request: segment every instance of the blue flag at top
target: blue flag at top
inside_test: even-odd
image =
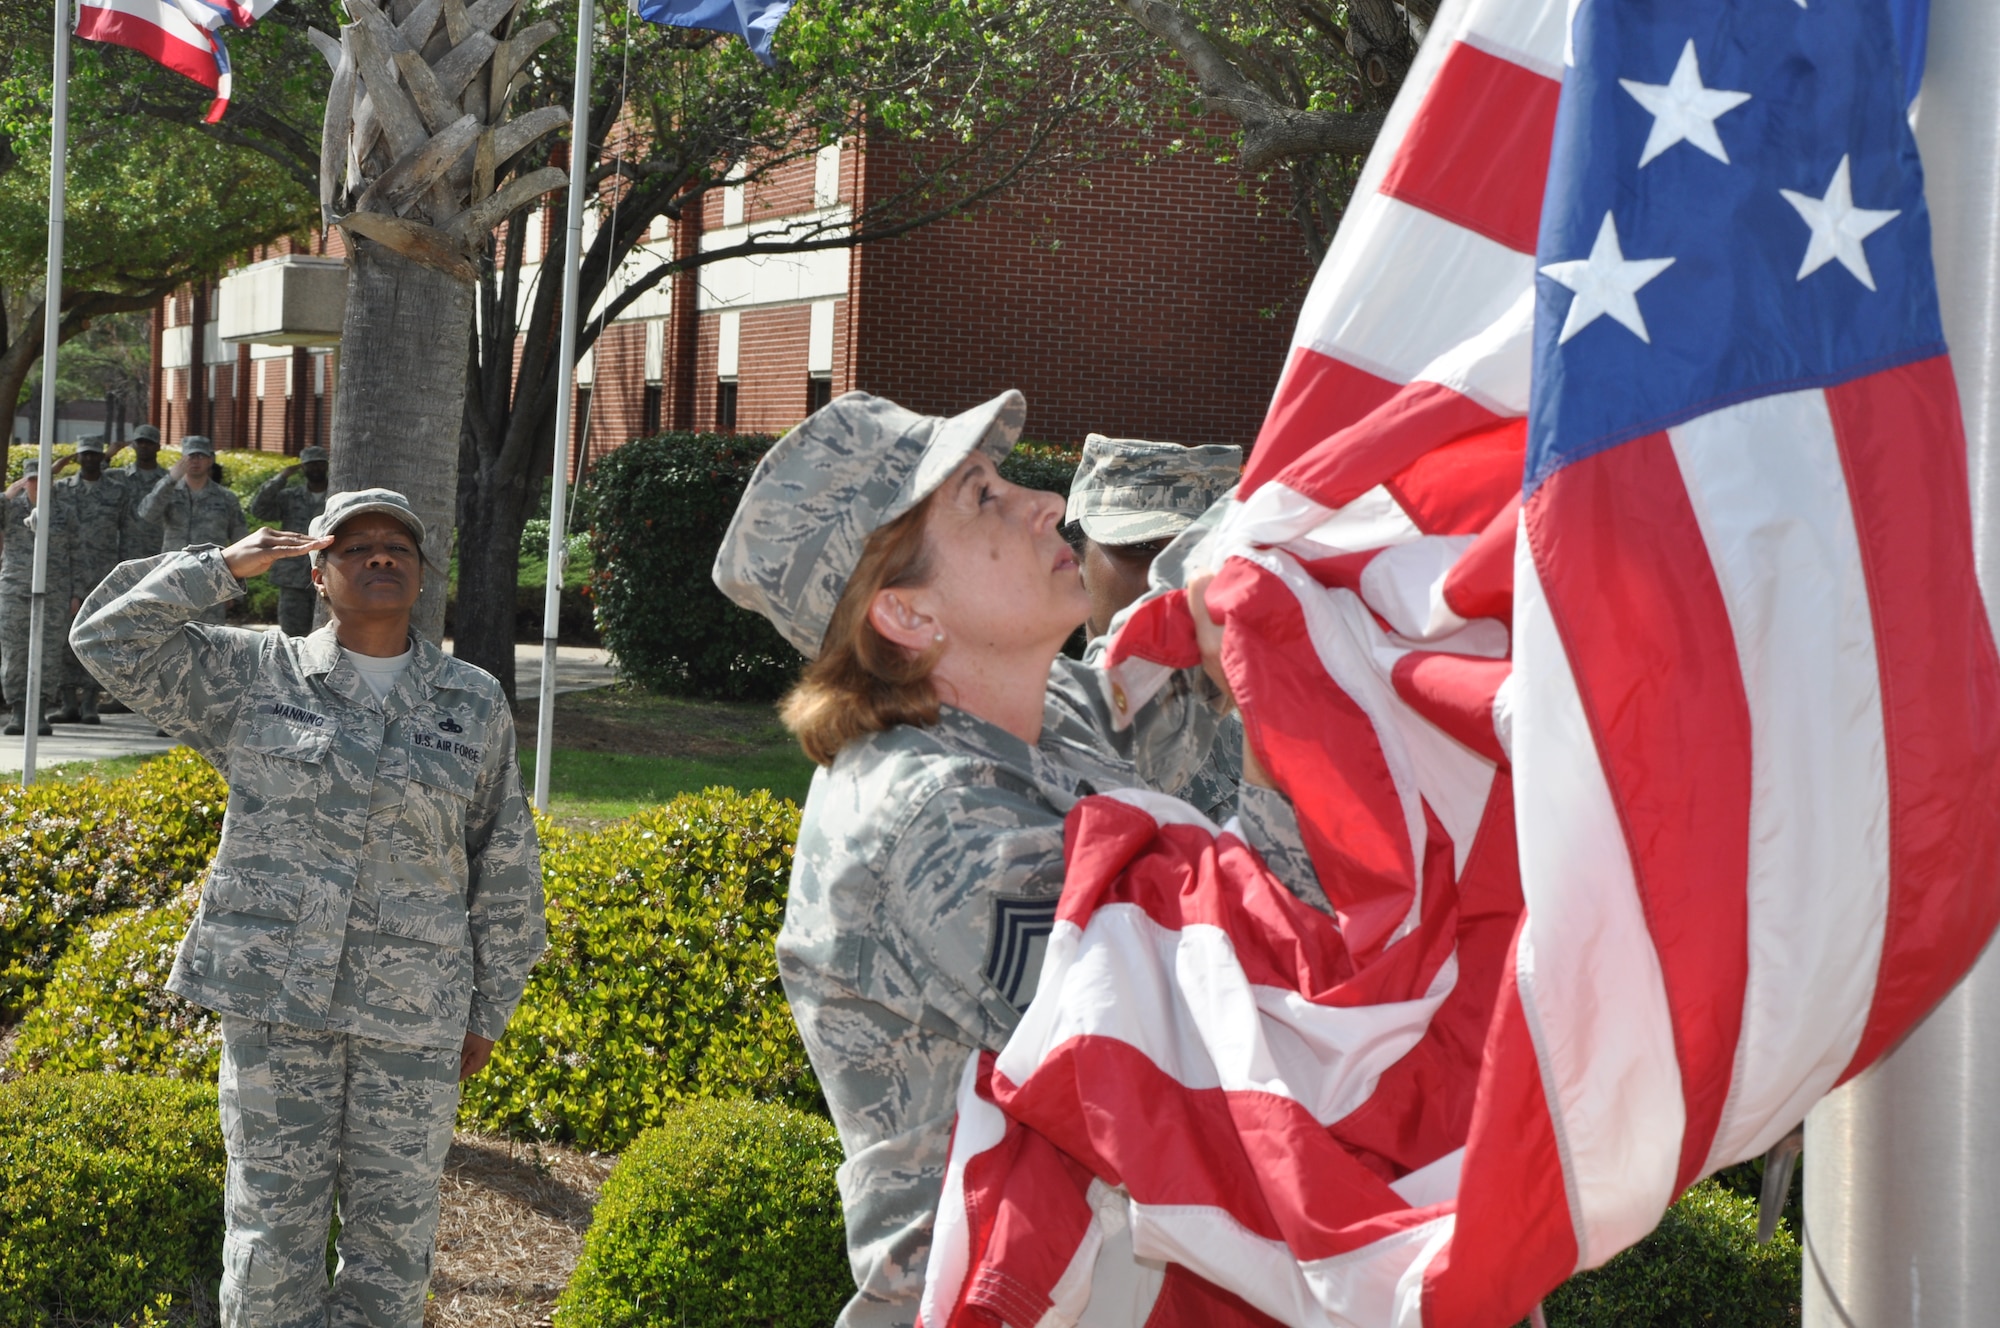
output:
[[[774,32],[792,5],[793,0],[641,0],[639,17],[658,24],[733,33],[742,37],[760,61],[768,66],[772,64],[771,44]]]

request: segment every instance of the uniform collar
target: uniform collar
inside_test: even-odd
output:
[[[1039,743],[1032,747],[1002,727],[949,705],[940,705],[938,722],[930,731],[948,746],[1025,774],[1064,813],[1075,799],[1100,790],[1139,784],[1136,771],[1116,756],[1077,744],[1057,733],[1052,726],[1045,723]]]
[[[437,677],[446,659],[441,649],[412,631],[409,638],[412,651],[411,661],[387,697],[378,702],[358,671],[350,665],[329,624],[301,639],[296,647],[302,673],[324,677],[328,688],[370,708],[381,709],[392,718],[411,711],[437,689]]]

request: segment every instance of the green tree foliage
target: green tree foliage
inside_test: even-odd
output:
[[[59,1324],[128,1322],[171,1296],[220,1277],[223,1226],[222,1197],[225,1158],[213,1086],[134,1076],[64,1077],[33,1075],[0,1084],[0,1322],[20,1328],[56,1328]]]
[[[820,1096],[779,983],[773,944],[782,916],[798,814],[796,805],[765,793],[714,789],[684,796],[592,835],[572,833],[543,822],[543,870],[551,943],[486,1071],[466,1084],[463,1117],[487,1128],[615,1152],[681,1104],[700,1097],[745,1097],[815,1108]]]
[[[67,342],[107,315],[145,309],[176,286],[215,274],[251,246],[308,228],[315,216],[295,158],[289,167],[246,136],[245,121],[272,118],[267,102],[299,122],[316,121],[317,84],[296,58],[304,39],[285,17],[229,39],[244,100],[213,133],[193,128],[210,100],[206,90],[126,49],[84,41],[72,42],[62,338]],[[9,419],[42,345],[41,293],[46,261],[51,96],[49,10],[44,6],[0,5],[0,270],[0,291],[7,317],[0,319],[0,404]]]
[[[604,1184],[580,1262],[556,1312],[565,1328],[639,1328],[643,1325],[741,1324],[775,1328],[824,1328],[853,1291],[835,1175],[842,1153],[832,1126],[822,1118],[762,1103],[705,1102],[673,1112],[633,1143]]]

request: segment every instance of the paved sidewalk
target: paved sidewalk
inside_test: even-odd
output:
[[[117,757],[163,753],[177,745],[172,739],[156,736],[155,726],[136,714],[105,715],[101,726],[54,724],[54,736],[41,738],[37,745],[37,770],[63,763],[106,760]],[[557,685],[558,694],[609,685],[618,679],[605,649],[591,647],[558,646]],[[539,686],[542,647],[538,644],[516,645],[516,685],[524,700],[533,698]],[[0,775],[18,775],[22,768],[22,737],[0,737]]]

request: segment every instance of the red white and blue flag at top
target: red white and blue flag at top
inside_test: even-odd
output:
[[[224,24],[245,29],[275,6],[278,0],[80,0],[76,34],[85,39],[124,45],[216,92],[206,119],[211,123],[221,120],[231,97],[232,74],[228,51],[219,33]]]
[[[1238,832],[1157,794],[1090,797],[1071,814],[1065,889],[1033,1003],[1006,1048],[969,1064],[924,1293],[922,1324],[1330,1325],[1355,1328],[1503,1328],[1566,1278],[1632,1245],[1698,1177],[1769,1150],[1825,1093],[1878,1059],[1964,975],[2000,918],[2000,663],[1974,578],[1964,440],[1938,313],[1921,166],[1907,115],[1922,70],[1923,6],[1852,0],[1453,0],[1428,35],[1304,306],[1287,366],[1240,489],[1189,562],[1218,569],[1207,602],[1230,626],[1224,659],[1252,747],[1296,811],[1324,909],[1284,889]],[[1117,700],[1131,707],[1198,656],[1183,594],[1142,600],[1107,652]]]
[[[772,40],[778,26],[793,4],[793,0],[639,0],[638,13],[642,19],[658,24],[733,33],[742,37],[760,61],[768,66],[773,63]]]

